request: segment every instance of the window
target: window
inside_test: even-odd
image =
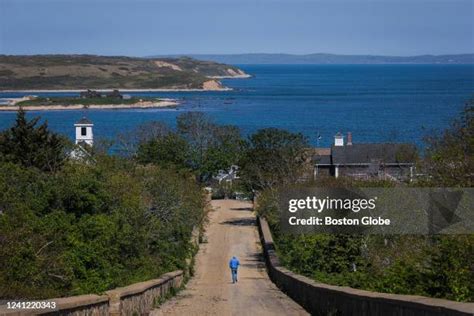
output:
[[[81,127],[81,136],[86,136],[87,135],[87,131],[86,127]]]

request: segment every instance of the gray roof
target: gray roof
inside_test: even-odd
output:
[[[392,163],[414,163],[414,159],[416,151],[416,147],[410,144],[384,143],[378,144],[374,143],[372,144],[357,144],[342,146],[332,146],[331,151],[333,164],[363,164],[370,163],[374,161],[378,161],[385,164]]]
[[[331,156],[329,155],[316,155],[314,156],[313,157],[313,161],[315,164],[322,165],[330,165],[331,163]]]
[[[311,157],[311,161],[315,164],[331,165],[331,148],[306,148],[306,153]]]
[[[85,117],[83,117],[77,122],[75,123],[78,124],[94,124],[91,121],[84,116]]]

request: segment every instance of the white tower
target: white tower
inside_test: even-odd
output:
[[[85,143],[92,147],[93,143],[93,123],[85,117],[81,118],[78,122],[74,124],[76,132],[76,135],[75,144],[78,144]]]

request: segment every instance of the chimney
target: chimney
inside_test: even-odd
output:
[[[344,136],[340,133],[338,132],[334,137],[334,146],[344,146],[344,138],[343,140]]]
[[[353,133],[349,132],[347,134],[347,146],[351,146],[352,144],[352,134]]]

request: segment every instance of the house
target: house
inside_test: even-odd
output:
[[[100,98],[101,96],[102,95],[98,92],[97,91],[88,89],[87,91],[80,92],[80,97],[84,99],[93,98]]]
[[[119,90],[114,90],[108,93],[106,93],[105,97],[112,98],[121,99],[123,98],[122,94],[120,94]]]
[[[416,147],[410,144],[402,143],[352,143],[352,133],[347,133],[347,143],[344,142],[344,137],[341,133],[337,133],[334,137],[334,144],[329,148],[319,148],[313,149],[312,153],[314,169],[313,174],[313,178],[315,179],[321,176],[333,176],[337,178],[343,176],[361,179],[385,179],[399,181],[413,179],[416,156]]]
[[[80,92],[80,98],[84,99],[93,98],[98,98],[105,97],[110,98],[123,99],[123,95],[117,90],[116,89],[111,91],[104,94],[101,94],[100,92],[93,90],[88,89],[87,91]]]
[[[238,173],[239,167],[235,165],[233,165],[227,170],[219,170],[217,175],[213,177],[213,180],[217,181],[218,184],[221,184],[222,182],[229,183],[231,184],[234,180],[238,179]]]

